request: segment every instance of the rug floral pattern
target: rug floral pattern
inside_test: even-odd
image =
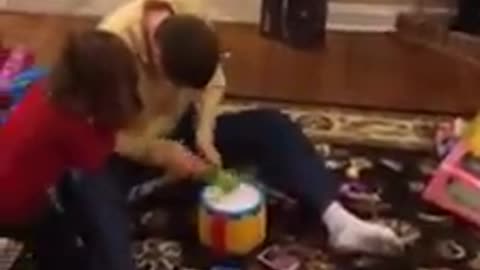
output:
[[[347,109],[330,107],[304,106],[276,103],[255,103],[247,102],[243,103],[235,102],[231,102],[222,107],[222,112],[233,112],[241,110],[247,110],[252,108],[267,107],[278,109],[287,114],[297,123],[303,127],[304,131],[314,143],[326,142],[344,144],[358,144],[366,146],[384,147],[411,150],[429,150],[433,149],[433,139],[435,128],[439,122],[451,120],[450,117],[412,114]]]
[[[302,262],[301,269],[316,270],[378,269],[387,270],[399,269],[403,270],[480,269],[480,244],[477,240],[475,230],[459,222],[449,215],[422,202],[419,195],[437,162],[432,156],[434,130],[441,121],[452,120],[448,117],[354,110],[329,107],[300,106],[278,103],[270,103],[229,101],[220,109],[223,113],[262,107],[279,109],[301,126],[306,134],[327,159],[330,164],[338,164],[330,167],[343,182],[359,181],[373,191],[377,192],[381,199],[376,205],[366,205],[343,198],[345,205],[364,218],[383,223],[393,228],[401,235],[415,231],[420,235],[408,248],[404,256],[393,259],[388,259],[365,256],[341,257],[329,251],[322,228],[318,224],[305,228],[312,220],[300,221],[305,217],[289,204],[277,199],[270,199],[269,208],[271,228],[266,246],[273,244],[291,248]],[[216,262],[197,242],[194,226],[185,226],[185,230],[180,229],[178,214],[172,224],[171,209],[161,207],[153,209],[139,211],[137,222],[137,240],[132,250],[139,269],[211,269]],[[366,159],[373,165],[361,173],[360,180],[350,180],[345,167],[354,158]],[[240,260],[241,265],[231,269],[266,269],[255,260],[256,251],[250,257]],[[0,254],[7,261],[19,252]],[[13,269],[21,269],[26,259],[22,257]],[[398,166],[392,166],[384,160],[389,160]],[[193,216],[185,215],[185,219],[191,221]],[[177,233],[169,233],[173,228],[178,228]],[[453,260],[451,252],[457,255]],[[284,222],[291,219],[296,222]]]
[[[345,206],[363,218],[389,226],[406,242],[406,249],[404,255],[393,258],[383,258],[365,255],[343,256],[331,251],[326,245],[326,236],[322,227],[301,213],[287,201],[276,198],[270,198],[269,203],[270,222],[269,237],[263,248],[274,245],[290,250],[302,262],[301,269],[310,270],[351,270],[355,269],[388,270],[473,270],[480,269],[480,234],[478,229],[459,220],[453,216],[422,201],[420,195],[429,179],[433,170],[438,162],[428,156],[388,150],[376,150],[352,147],[332,147],[327,161],[331,163],[342,164],[331,169],[344,184],[359,184],[366,187],[367,193],[378,196],[379,200],[374,203],[353,199],[347,196],[339,196]],[[143,215],[145,223],[147,237],[136,243],[136,256],[139,269],[211,269],[217,262],[208,252],[196,243],[193,225],[191,235],[169,238],[165,233],[159,233],[159,223],[155,223],[155,216],[167,215],[165,210],[160,208]],[[349,177],[346,169],[351,158],[368,160],[373,166],[362,171],[358,179]],[[246,258],[234,260],[236,269],[268,269],[256,260],[256,256],[260,253],[259,249]],[[173,227],[166,222],[165,231]],[[177,252],[165,252],[169,247]],[[176,227],[181,222],[175,220]]]

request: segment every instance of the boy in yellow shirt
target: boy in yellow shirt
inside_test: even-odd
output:
[[[295,197],[302,205],[311,210],[328,229],[331,245],[341,251],[393,254],[402,250],[402,243],[390,229],[363,221],[346,210],[336,199],[338,183],[326,169],[323,161],[299,127],[279,111],[267,109],[260,109],[228,114],[217,115],[217,106],[224,96],[225,80],[219,62],[220,58],[219,45],[215,32],[202,19],[187,14],[199,13],[199,5],[188,5],[189,1],[136,0],[125,5],[104,19],[99,28],[116,34],[124,39],[136,56],[140,77],[139,91],[143,106],[143,114],[126,129],[118,134],[117,149],[119,156],[113,160],[101,181],[80,181],[79,196],[85,203],[92,218],[92,229],[99,237],[92,237],[93,246],[103,247],[104,269],[133,269],[129,253],[128,218],[126,207],[126,195],[135,185],[166,174],[166,181],[193,178],[203,173],[210,164],[229,166],[251,165],[256,168],[260,180]],[[193,186],[199,182],[190,182]],[[121,183],[114,180],[121,178]]]
[[[139,92],[145,107],[144,112],[130,128],[120,134],[116,150],[121,154],[142,162],[158,164],[163,157],[158,157],[158,152],[169,152],[162,148],[179,148],[171,145],[172,141],[158,140],[169,135],[173,130],[180,118],[186,111],[192,102],[196,102],[199,109],[199,116],[196,124],[197,146],[204,156],[210,161],[216,163],[220,163],[220,156],[213,146],[213,136],[212,132],[215,121],[217,106],[223,97],[225,89],[225,81],[223,70],[219,67],[203,92],[194,91],[198,83],[193,76],[199,77],[198,72],[204,69],[205,62],[198,59],[199,63],[191,63],[190,70],[195,70],[197,74],[185,75],[190,81],[183,84],[166,84],[166,78],[158,71],[156,60],[159,53],[155,46],[149,46],[155,42],[155,32],[147,29],[154,29],[157,24],[176,12],[183,14],[198,14],[200,9],[199,1],[175,1],[135,0],[120,8],[101,22],[99,28],[116,34],[122,38],[136,54],[138,66],[141,76],[139,88]],[[178,44],[187,51],[189,46],[192,50],[198,49],[197,44]],[[194,62],[194,59],[186,59],[186,61]],[[176,169],[175,173],[184,174]]]

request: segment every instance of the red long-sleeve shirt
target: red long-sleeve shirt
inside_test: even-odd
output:
[[[15,108],[6,124],[0,128],[0,224],[16,224],[26,222],[31,218],[41,213],[47,202],[46,190],[60,180],[62,176],[69,169],[81,169],[92,171],[100,168],[113,150],[113,131],[96,127],[83,118],[56,105],[48,100],[45,89],[46,83],[42,81],[33,85],[23,101]]]

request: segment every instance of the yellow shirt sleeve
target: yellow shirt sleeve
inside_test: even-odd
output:
[[[215,128],[216,120],[218,113],[219,106],[223,99],[225,92],[226,86],[226,82],[222,67],[220,65],[214,76],[209,84],[202,94],[200,98],[199,102],[197,106],[199,114],[196,130],[196,136],[209,136],[213,141],[213,133]]]
[[[111,32],[118,35],[123,36],[127,32],[129,28],[136,24],[140,22],[143,10],[143,5],[145,0],[134,0],[121,6],[115,10],[111,13],[105,16],[102,20],[97,26],[98,29]]]

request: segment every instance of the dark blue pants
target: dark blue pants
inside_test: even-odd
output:
[[[285,192],[289,194],[305,206],[319,213],[336,197],[338,184],[325,168],[323,160],[317,154],[314,148],[298,126],[286,116],[274,110],[252,110],[238,113],[225,114],[218,117],[215,133],[215,143],[222,157],[226,167],[244,165],[253,166],[256,170],[258,178],[267,185]],[[97,175],[86,177],[91,179],[76,181],[76,197],[83,209],[79,210],[85,218],[86,244],[92,247],[92,269],[134,270],[131,260],[130,249],[129,216],[126,198],[133,186],[149,180],[161,173],[159,169],[148,168],[124,159],[116,157],[112,159],[105,171]],[[171,138],[180,139],[194,150],[194,114],[192,109],[180,122]],[[198,196],[192,195],[193,200]]]
[[[57,187],[57,199],[52,199],[41,216],[37,218],[23,230],[23,237],[27,238],[19,238],[27,241],[27,246],[31,244],[31,249],[35,264],[35,269],[42,270],[62,270],[66,269],[73,270],[84,270],[86,267],[85,256],[87,250],[82,243],[79,233],[83,226],[79,221],[85,220],[78,211],[65,211],[67,208],[72,210],[81,209],[77,198],[71,196],[70,179],[70,173],[62,179]]]

